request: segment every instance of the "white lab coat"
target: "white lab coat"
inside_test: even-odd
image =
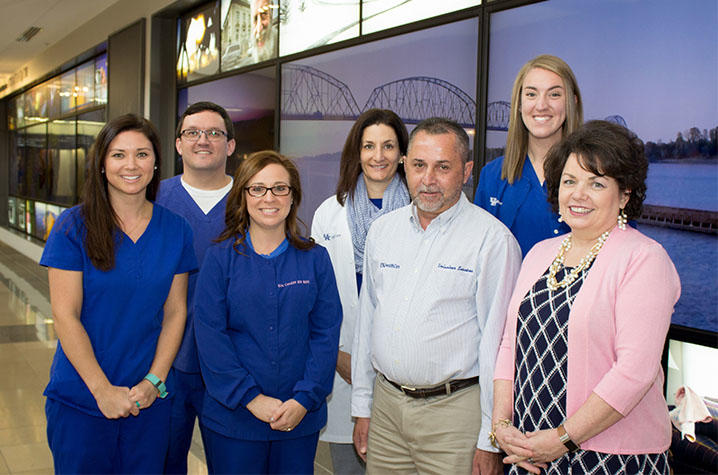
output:
[[[332,195],[323,202],[316,211],[313,218],[311,234],[315,241],[326,248],[329,254],[334,270],[343,312],[339,346],[340,350],[351,354],[358,309],[358,296],[353,246],[345,207],[341,206],[336,199],[336,195]],[[328,420],[327,425],[320,435],[320,440],[335,443],[352,443],[353,423],[350,412],[351,388],[335,370],[333,391],[328,400]]]

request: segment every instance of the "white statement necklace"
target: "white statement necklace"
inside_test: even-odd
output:
[[[578,265],[571,269],[564,277],[561,282],[557,282],[556,277],[557,273],[564,265],[565,255],[572,245],[572,233],[564,238],[561,244],[559,252],[549,268],[549,274],[547,280],[547,287],[552,291],[556,291],[559,287],[564,288],[572,284],[578,277],[581,272],[589,267],[596,257],[611,232],[607,231],[602,234],[584,257],[580,261]]]

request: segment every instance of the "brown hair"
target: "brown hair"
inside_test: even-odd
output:
[[[287,238],[292,246],[298,249],[305,250],[314,247],[314,241],[299,230],[301,225],[306,231],[306,226],[297,215],[297,211],[301,202],[302,194],[299,171],[290,159],[272,150],[266,150],[253,153],[241,162],[235,174],[232,188],[227,199],[225,219],[225,229],[215,241],[219,242],[230,238],[235,240],[233,246],[236,252],[243,254],[239,246],[243,246],[246,250],[246,236],[250,221],[246,200],[246,188],[254,176],[270,164],[277,164],[286,169],[289,174],[292,200],[292,204],[286,220],[286,230]]]
[[[222,107],[212,102],[206,101],[200,101],[202,102],[197,102],[189,106],[183,113],[178,122],[175,133],[175,138],[180,138],[183,127],[184,120],[187,116],[196,114],[205,111],[209,111],[217,113],[222,117],[225,127],[227,135],[227,141],[234,139],[234,128],[232,120],[226,110]]]
[[[629,199],[624,209],[628,219],[634,219],[640,217],[643,202],[646,195],[646,182],[648,163],[644,151],[644,144],[634,133],[622,126],[602,120],[595,120],[589,122],[554,146],[549,152],[544,163],[544,172],[547,186],[548,200],[554,211],[558,213],[558,197],[561,178],[566,161],[571,154],[576,154],[582,168],[599,176],[605,176],[615,179],[621,192],[630,191]]]
[[[405,126],[397,114],[390,110],[373,108],[364,112],[357,118],[350,131],[345,142],[341,157],[339,179],[336,191],[337,202],[344,206],[347,195],[353,198],[355,187],[361,171],[360,153],[361,149],[361,142],[364,131],[368,126],[382,124],[391,127],[394,131],[397,137],[400,155],[406,155],[408,144],[408,134]],[[402,164],[397,167],[397,172],[403,181],[405,181],[405,173]]]
[[[159,135],[151,122],[144,118],[134,114],[125,114],[109,121],[100,131],[88,154],[88,176],[83,188],[82,199],[82,213],[87,231],[84,242],[86,251],[94,266],[103,271],[107,271],[115,267],[115,241],[119,233],[119,223],[116,214],[109,201],[107,178],[104,173],[104,165],[111,142],[122,132],[135,131],[142,133],[152,144],[155,160],[155,169],[152,179],[145,189],[145,198],[154,202],[159,185],[160,178],[161,150]]]
[[[523,83],[527,74],[533,69],[540,68],[554,73],[561,77],[565,91],[566,118],[562,127],[562,138],[576,130],[583,122],[583,109],[580,91],[575,77],[570,67],[561,59],[555,56],[543,54],[536,57],[526,63],[519,72],[513,85],[511,98],[510,119],[505,152],[502,167],[501,178],[507,180],[511,184],[520,177],[528,150],[529,134],[521,116],[521,96]]]

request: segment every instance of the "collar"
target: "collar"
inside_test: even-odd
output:
[[[276,257],[280,255],[287,250],[288,246],[288,240],[286,237],[275,250],[268,254],[263,254],[257,253],[254,249],[249,232],[247,230],[245,241],[250,249],[257,254],[257,255],[266,259],[271,259]]]
[[[464,208],[471,205],[462,190],[458,201],[448,209],[441,213],[431,221],[425,231],[421,226],[417,213],[416,205],[412,202],[410,208],[411,212],[409,218],[412,226],[420,232],[423,232],[436,229],[443,233],[450,225],[456,216],[459,215]]]

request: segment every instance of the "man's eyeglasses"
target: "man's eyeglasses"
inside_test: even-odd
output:
[[[209,141],[216,142],[222,140],[222,138],[227,137],[227,133],[222,130],[218,129],[209,129],[205,130],[199,129],[186,129],[181,131],[180,136],[184,139],[189,142],[194,142],[198,141],[203,133]]]
[[[259,185],[254,185],[246,187],[245,190],[253,197],[257,198],[262,197],[266,194],[268,190],[275,196],[286,196],[290,194],[292,187],[288,185],[283,184],[279,184],[272,187],[268,187]]]

